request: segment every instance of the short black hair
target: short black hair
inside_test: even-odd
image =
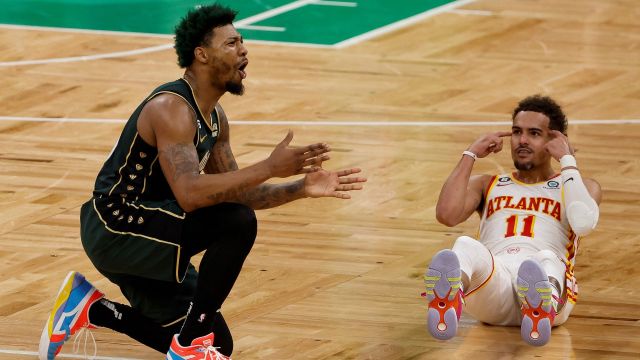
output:
[[[548,117],[550,119],[549,128],[553,130],[557,130],[566,135],[567,127],[567,119],[560,106],[551,98],[547,96],[538,95],[534,95],[525,98],[519,102],[517,107],[513,110],[512,119],[515,119],[516,115],[521,111],[531,111],[541,113]]]
[[[215,4],[197,7],[189,11],[175,28],[175,43],[174,47],[178,57],[178,64],[181,68],[185,68],[191,65],[194,59],[194,49],[199,46],[209,44],[215,28],[227,25],[232,24],[238,12],[216,3]]]

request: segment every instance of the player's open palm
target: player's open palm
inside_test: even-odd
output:
[[[312,197],[333,197],[345,199],[349,199],[352,197],[346,192],[354,190],[361,190],[363,187],[363,183],[367,181],[365,177],[349,176],[361,172],[360,168],[354,168],[337,171],[330,171],[320,168],[316,168],[314,172],[307,173],[305,179],[304,188],[307,196]]]
[[[293,147],[289,145],[293,137],[293,132],[290,130],[286,136],[275,148],[267,160],[269,165],[270,172],[273,177],[287,177],[298,174],[316,171],[316,166],[331,158],[326,153],[330,151],[330,147],[326,144],[322,143],[317,143],[301,147]]]

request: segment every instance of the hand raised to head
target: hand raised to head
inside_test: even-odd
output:
[[[545,150],[555,159],[559,161],[562,156],[567,155],[571,155],[575,152],[571,146],[568,139],[566,135],[556,130],[550,130],[549,133],[550,139],[545,145]]]
[[[474,153],[479,158],[483,158],[487,156],[491,153],[497,153],[502,150],[503,146],[503,137],[511,136],[512,132],[510,131],[499,131],[484,135],[477,139],[468,149],[470,151]]]

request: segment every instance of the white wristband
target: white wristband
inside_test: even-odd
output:
[[[575,157],[571,155],[565,155],[560,158],[560,164],[561,168],[572,167],[577,168],[577,165]]]
[[[473,158],[474,160],[474,161],[478,159],[477,155],[474,153],[470,151],[466,150],[462,152],[462,155],[466,155]]]

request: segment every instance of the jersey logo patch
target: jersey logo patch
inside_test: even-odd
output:
[[[502,177],[498,179],[498,182],[496,186],[503,186],[512,185],[513,183],[510,177]]]
[[[551,180],[547,182],[546,186],[543,187],[546,189],[559,189],[560,183],[556,181],[552,180]]]

